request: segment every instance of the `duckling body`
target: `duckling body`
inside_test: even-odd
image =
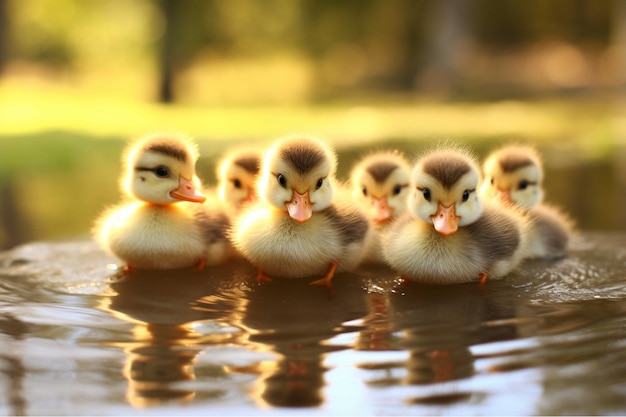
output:
[[[401,273],[404,278],[428,284],[450,284],[474,281],[487,277],[492,280],[502,278],[516,267],[521,260],[525,243],[525,224],[523,217],[494,205],[483,205],[476,194],[476,188],[479,182],[479,170],[472,157],[462,149],[446,148],[431,151],[420,159],[412,172],[407,213],[395,223],[383,243],[384,255],[390,266]]]
[[[93,231],[95,238],[104,249],[126,262],[128,269],[173,269],[191,267],[202,268],[209,258],[214,263],[216,257],[209,251],[207,232],[211,220],[199,206],[207,199],[200,191],[200,182],[195,173],[196,149],[190,138],[180,135],[157,134],[149,136],[131,144],[124,153],[123,160],[125,167],[121,182],[122,190],[126,197],[125,201],[105,211],[96,221]]]
[[[544,194],[542,186],[543,175],[543,169],[540,156],[533,147],[522,145],[507,145],[491,153],[485,161],[483,168],[485,178],[480,189],[480,193],[483,198],[494,201],[505,207],[515,207],[524,212],[529,223],[528,234],[528,241],[525,258],[552,258],[565,256],[573,230],[573,226],[571,221],[561,210],[541,202]]]
[[[229,240],[228,233],[231,227],[232,221],[232,207],[213,197],[209,197],[203,205],[194,208],[194,220],[201,231],[203,244],[205,251],[205,265],[210,266],[219,265],[232,258],[237,257],[237,253]]]
[[[365,210],[372,224],[372,237],[364,259],[364,263],[385,263],[382,247],[382,238],[389,230],[394,221],[400,217],[406,210],[406,200],[409,190],[409,183],[410,167],[403,155],[397,152],[379,151],[368,155],[356,164],[351,173],[350,180],[354,197]]]
[[[191,207],[185,207],[183,203],[177,204],[160,205],[148,204],[141,202],[131,202],[114,207],[103,215],[100,223],[98,239],[104,248],[126,262],[130,269],[175,269],[198,266],[202,263],[206,256],[205,245],[201,229]]]
[[[327,145],[315,138],[307,136],[294,136],[280,140],[268,151],[263,160],[259,182],[259,193],[261,200],[249,206],[243,211],[234,225],[231,237],[236,248],[253,264],[259,268],[260,276],[295,278],[324,274],[323,278],[315,283],[329,285],[335,270],[348,270],[353,268],[361,261],[369,235],[369,224],[365,215],[349,203],[333,200],[334,176],[336,161],[334,153]]]
[[[363,245],[361,241],[367,229],[367,224],[364,218],[349,212],[342,212],[333,206],[315,213],[310,220],[301,224],[294,221],[281,210],[273,207],[258,207],[254,209],[254,216],[245,216],[238,228],[238,246],[250,261],[261,268],[264,273],[270,276],[293,278],[316,276],[327,274],[331,264],[341,260],[339,271],[352,269],[358,265],[363,253]]]
[[[569,219],[560,209],[544,203],[542,203],[528,210],[527,215],[529,221],[528,242],[525,257],[531,259],[546,259],[557,258],[566,256],[573,229],[572,223]]]
[[[496,207],[485,207],[481,217],[470,225],[461,228],[452,236],[444,236],[439,233],[428,222],[418,221],[410,214],[404,215],[391,229],[385,247],[386,259],[392,267],[402,273],[404,277],[426,284],[451,284],[476,281],[485,273],[489,279],[500,279],[516,267],[520,259],[519,248],[522,243],[519,220]]]

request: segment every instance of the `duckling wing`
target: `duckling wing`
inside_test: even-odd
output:
[[[230,227],[230,220],[224,211],[217,211],[197,210],[194,214],[197,222],[201,230],[206,244],[210,245],[227,239],[227,232]]]
[[[564,256],[569,242],[569,237],[572,233],[573,228],[572,221],[558,209],[544,204],[540,204],[532,209],[528,212],[532,225],[532,233],[540,238],[546,256]]]
[[[343,244],[348,245],[354,243],[361,242],[365,240],[369,230],[369,223],[366,217],[361,212],[338,206],[332,206],[324,210],[324,213],[330,221],[334,228],[337,232]]]
[[[520,247],[522,238],[520,225],[512,215],[501,209],[490,206],[485,206],[484,211],[479,219],[466,227],[470,234],[470,241],[478,247],[485,257],[494,261],[508,257],[513,256]]]

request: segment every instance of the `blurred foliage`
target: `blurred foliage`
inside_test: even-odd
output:
[[[491,84],[503,88],[515,84],[544,83],[543,87],[574,87],[623,83],[625,1],[561,0],[502,1],[498,0],[448,0],[437,2],[422,0],[262,0],[254,1],[194,0],[0,0],[8,5],[4,18],[7,24],[9,66],[19,73],[28,65],[36,64],[56,73],[102,72],[122,68],[127,72],[137,71],[151,80],[153,98],[158,92],[158,82],[168,82],[179,99],[195,98],[204,81],[219,90],[220,83],[236,89],[238,84],[252,86],[250,95],[274,100],[322,98],[363,91],[399,91],[476,96]],[[222,63],[233,61],[249,63],[249,67],[231,78],[219,79]],[[251,98],[240,93],[226,99],[247,100]],[[295,90],[293,94],[275,94],[276,89]],[[259,88],[262,83],[270,83],[270,88]]]

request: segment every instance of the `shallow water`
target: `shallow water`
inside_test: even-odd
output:
[[[530,262],[502,281],[441,287],[402,285],[389,269],[365,267],[353,274],[337,274],[333,290],[308,285],[309,280],[279,280],[257,285],[253,268],[241,261],[200,273],[184,272],[137,273],[129,277],[115,270],[110,260],[90,241],[27,244],[0,255],[0,393],[0,414],[47,415],[136,415],[199,414],[240,415],[381,415],[626,414],[626,233],[582,233],[567,259]]]

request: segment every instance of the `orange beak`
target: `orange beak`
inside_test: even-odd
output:
[[[251,187],[247,187],[247,192],[246,197],[241,200],[241,204],[250,203],[256,200],[256,196],[255,189]]]
[[[292,198],[291,201],[285,202],[289,215],[292,219],[299,223],[303,223],[310,219],[312,215],[312,204],[310,200],[308,191],[303,194],[298,193],[297,191],[293,190]]]
[[[431,216],[435,230],[439,233],[444,236],[448,236],[454,234],[458,229],[458,225],[460,217],[456,216],[455,207],[453,203],[450,207],[445,207],[439,202],[437,211],[435,215]]]
[[[510,205],[514,204],[514,203],[510,197],[510,189],[504,189],[497,188],[496,191],[496,197],[503,203]]]
[[[387,202],[387,198],[385,196],[380,198],[372,197],[372,204],[374,211],[374,216],[373,220],[378,223],[384,222],[391,218],[392,214],[392,209],[388,206]]]
[[[181,176],[179,178],[179,186],[177,189],[170,192],[170,196],[179,200],[202,203],[206,200],[206,197],[197,190],[194,186],[191,181]]]

